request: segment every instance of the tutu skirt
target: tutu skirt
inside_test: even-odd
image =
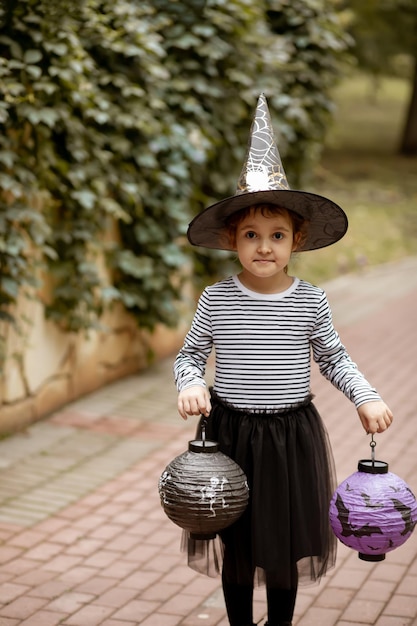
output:
[[[271,587],[290,589],[299,584],[317,582],[336,562],[336,539],[330,528],[328,512],[330,501],[336,487],[334,465],[328,436],[320,416],[309,397],[305,402],[290,409],[276,412],[239,409],[225,403],[212,393],[212,410],[205,423],[206,438],[219,442],[219,449],[239,464],[246,474],[250,492],[248,507],[239,519],[221,532],[215,540],[193,540],[184,530],[183,547],[188,553],[188,565],[201,573],[213,576],[223,571],[223,576],[228,582],[243,585],[267,583]]]

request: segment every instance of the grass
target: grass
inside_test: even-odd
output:
[[[292,262],[292,272],[317,284],[346,272],[358,271],[367,265],[374,265],[398,260],[417,253],[417,158],[405,158],[397,155],[408,101],[409,85],[404,81],[394,78],[385,78],[377,85],[370,79],[359,75],[350,77],[342,83],[335,93],[337,108],[334,124],[329,131],[323,155],[308,190],[318,193],[330,198],[341,206],[348,215],[349,229],[344,238],[334,246],[313,252],[301,253]]]

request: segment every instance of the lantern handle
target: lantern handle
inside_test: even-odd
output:
[[[206,444],[206,430],[207,420],[205,416],[201,415],[201,434],[202,444],[204,448]]]
[[[374,435],[372,432],[370,445],[371,449],[371,453],[372,465],[373,467],[375,463],[375,453],[376,441],[374,441]]]

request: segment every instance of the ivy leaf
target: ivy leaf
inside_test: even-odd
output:
[[[96,203],[97,199],[96,194],[95,194],[89,190],[86,189],[78,191],[73,191],[70,196],[77,200],[83,207],[89,211],[93,209]]]
[[[20,107],[20,112],[22,116],[26,117],[31,124],[36,125],[43,123],[52,128],[58,120],[60,115],[59,111],[51,107],[38,108],[29,104],[25,104]]]
[[[0,162],[4,164],[7,168],[12,168],[14,163],[17,159],[17,155],[14,152],[1,150],[0,153]]]
[[[8,64],[10,70],[11,69],[15,69],[20,70],[24,68],[25,67],[24,63],[20,60],[11,59]]]
[[[40,78],[42,74],[42,69],[39,67],[35,65],[27,65],[26,68],[26,72],[32,77],[36,79]]]
[[[29,49],[24,52],[23,59],[24,63],[28,64],[29,65],[38,63],[42,58],[42,54],[39,50],[35,49]]]
[[[53,42],[46,41],[44,45],[45,45],[45,49],[51,52],[52,52],[58,56],[63,56],[68,53],[68,47],[65,43],[55,42],[57,41]]]
[[[177,244],[172,243],[162,246],[158,248],[161,257],[168,266],[172,268],[179,268],[185,264],[186,260],[186,256],[179,248]]]
[[[142,278],[152,276],[153,272],[153,263],[151,257],[137,256],[129,250],[126,250],[121,252],[118,258],[118,267],[127,274],[135,278]]]
[[[7,110],[8,106],[4,103],[0,102],[0,123],[6,124],[5,123],[7,122],[9,115],[8,111]]]
[[[101,291],[102,297],[104,302],[107,303],[120,300],[121,295],[119,289],[117,289],[113,286],[108,286],[101,289]]]
[[[19,291],[19,285],[18,281],[12,279],[7,277],[2,277],[0,281],[0,290],[7,294],[10,298],[14,300],[18,297]]]

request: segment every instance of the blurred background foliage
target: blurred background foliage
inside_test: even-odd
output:
[[[346,272],[362,271],[366,266],[397,261],[407,256],[417,254],[417,158],[398,154],[410,95],[410,81],[390,76],[380,77],[377,85],[365,74],[355,72],[340,84],[334,93],[337,110],[335,121],[329,128],[321,160],[316,167],[312,189],[337,201],[345,210],[349,219],[349,229],[344,238],[334,246],[310,253],[296,255],[293,264],[293,272],[317,284]]]
[[[190,217],[215,200],[234,193],[257,97],[262,90],[267,96],[290,186],[318,191],[340,203],[350,216],[351,230],[338,247],[295,259],[297,268],[315,282],[358,267],[415,252],[416,206],[415,158],[417,151],[416,41],[417,9],[414,0],[345,0],[23,0],[3,0],[0,17],[0,318],[15,325],[14,306],[19,293],[43,298],[46,314],[70,332],[97,327],[102,310],[114,302],[122,302],[142,327],[151,329],[158,323],[176,325],[184,269],[191,264],[197,280],[207,281],[233,269],[233,259],[222,253],[190,249],[184,237]]]

